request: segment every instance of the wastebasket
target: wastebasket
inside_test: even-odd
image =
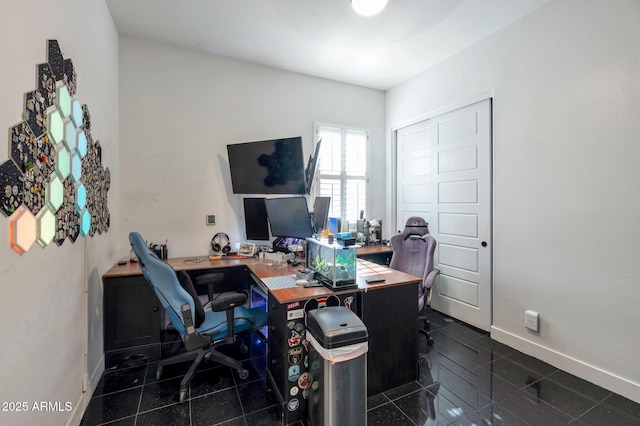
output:
[[[312,426],[341,426],[365,426],[367,422],[366,411],[367,383],[367,367],[368,335],[366,327],[354,312],[343,306],[336,306],[308,311],[307,339],[309,343],[309,370],[311,382],[308,410],[309,421]]]

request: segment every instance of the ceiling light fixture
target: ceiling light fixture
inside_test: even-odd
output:
[[[373,16],[379,13],[384,9],[386,5],[388,0],[350,0],[352,7],[357,14],[364,16]]]

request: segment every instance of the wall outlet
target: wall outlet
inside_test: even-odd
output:
[[[215,225],[215,215],[206,215],[206,225],[208,226]]]
[[[539,331],[539,314],[534,311],[529,310],[525,311],[525,327],[530,330],[537,332]]]

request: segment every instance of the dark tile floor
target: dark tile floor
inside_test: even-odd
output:
[[[368,425],[544,425],[601,426],[640,425],[640,405],[490,339],[488,335],[438,313],[434,312],[430,317],[434,346],[426,345],[424,336],[420,338],[420,380],[368,398]],[[266,360],[263,345],[255,343],[247,355],[242,355],[234,348],[229,349],[231,355],[244,357],[250,376],[241,381],[234,370],[206,363],[192,380],[186,403],[178,404],[179,382],[187,366],[166,367],[160,382],[155,378],[156,362],[148,362],[106,370],[82,419],[82,425],[144,426],[149,425],[227,425],[231,426],[278,425],[280,418],[275,395],[267,389],[265,374]]]

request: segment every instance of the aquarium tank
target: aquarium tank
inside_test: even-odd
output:
[[[336,243],[332,244],[312,238],[307,238],[307,267],[315,271],[317,279],[334,289],[356,287],[356,275],[357,271],[356,246],[343,246]]]

